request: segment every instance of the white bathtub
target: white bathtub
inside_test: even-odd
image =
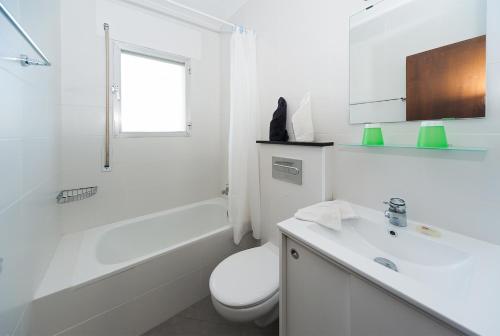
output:
[[[238,251],[255,246],[255,242],[249,237],[237,248],[232,241],[232,230],[227,218],[227,206],[225,199],[214,199],[111,224],[63,237],[34,301],[32,335],[64,335],[87,334],[95,336],[124,335],[139,335],[205,297],[209,295],[208,280],[213,269],[221,260]]]
[[[95,253],[97,262],[104,265],[116,265],[142,259],[155,254],[161,253],[178,245],[188,243],[193,240],[228,228],[229,224],[227,220],[226,207],[218,201],[211,201],[193,205],[175,210],[116,224],[88,235],[94,237],[97,233],[98,237]]]
[[[181,246],[190,244],[196,241],[231,229],[227,216],[227,202],[223,199],[214,199],[153,214],[119,222],[101,227],[87,230],[84,234],[78,260],[78,266],[76,270],[73,285],[82,285],[114,274],[135,266],[152,258],[160,256]]]

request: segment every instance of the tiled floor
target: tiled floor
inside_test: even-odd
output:
[[[252,323],[240,324],[227,321],[222,318],[214,309],[211,302],[210,297],[199,302],[143,335],[144,336],[279,336],[279,330],[278,323],[276,322],[265,328],[260,328]]]

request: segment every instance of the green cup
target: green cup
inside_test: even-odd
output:
[[[422,148],[448,148],[448,143],[445,129],[444,125],[442,121],[424,121],[421,125],[418,138],[417,147]]]
[[[380,124],[366,124],[365,126],[362,144],[365,146],[383,146],[384,142],[382,130]]]

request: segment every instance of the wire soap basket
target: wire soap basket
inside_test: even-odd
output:
[[[97,193],[98,188],[99,187],[96,186],[92,187],[80,188],[76,189],[64,190],[59,193],[57,197],[57,203],[60,204],[70,203],[71,202],[83,200],[89,198],[93,196]]]

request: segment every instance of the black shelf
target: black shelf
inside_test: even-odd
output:
[[[334,142],[302,142],[290,141],[286,142],[280,141],[274,141],[258,140],[257,143],[260,144],[284,145],[291,146],[298,146],[319,147],[329,147],[334,146]]]

